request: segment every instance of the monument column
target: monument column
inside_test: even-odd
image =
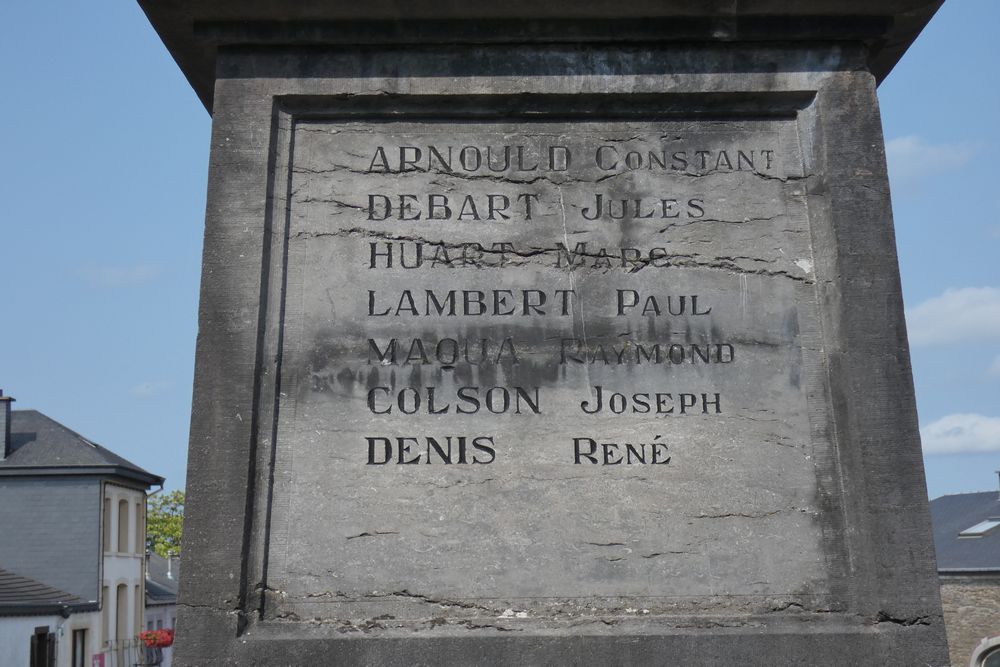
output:
[[[152,22],[214,118],[185,532],[185,567],[175,660],[180,664],[577,665],[943,665],[947,664],[875,88],[941,3],[927,0],[578,3],[248,3],[141,0]]]

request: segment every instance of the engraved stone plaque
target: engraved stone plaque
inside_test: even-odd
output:
[[[623,600],[646,613],[695,609],[717,595],[740,611],[783,602],[814,605],[825,598],[827,573],[817,497],[830,453],[823,423],[809,420],[824,405],[809,217],[804,198],[803,163],[794,119],[681,120],[585,122],[506,121],[425,122],[302,120],[288,128],[286,281],[269,586],[283,592],[270,614],[353,622],[391,612],[395,622],[427,616],[414,599],[444,602],[443,616],[541,612],[589,616],[621,608]],[[788,549],[769,549],[794,534]]]

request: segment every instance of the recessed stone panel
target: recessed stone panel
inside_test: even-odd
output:
[[[830,551],[816,495],[830,445],[809,418],[811,402],[823,410],[823,388],[811,385],[822,363],[815,348],[816,306],[811,239],[796,121],[791,119],[679,119],[651,121],[375,121],[299,120],[290,131],[282,377],[277,424],[274,503],[268,581],[281,595],[268,613],[276,617],[367,619],[389,610],[397,620],[413,615],[397,608],[406,596],[456,602],[452,613],[563,610],[614,610],[625,598],[649,612],[695,611],[717,595],[744,609],[781,599],[825,599]]]

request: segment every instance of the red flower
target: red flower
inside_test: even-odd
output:
[[[174,629],[161,629],[159,630],[151,630],[138,633],[138,638],[145,643],[148,648],[163,648],[170,647],[174,639]]]

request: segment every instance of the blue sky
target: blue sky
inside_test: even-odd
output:
[[[0,51],[6,94],[0,109],[4,138],[0,174],[0,295],[0,389],[18,399],[15,408],[36,408],[165,478],[169,489],[183,486],[191,395],[210,120],[135,2],[73,3],[38,0],[0,5]],[[994,33],[1000,22],[1000,3],[993,0],[949,0],[880,89],[901,266],[930,496],[996,488],[1000,456],[1000,176],[999,84],[1000,42]]]
[[[895,223],[929,490],[931,495],[998,488],[995,470],[1000,469],[1000,208],[999,170],[995,157],[1000,149],[1000,84],[1000,43],[993,32],[1000,23],[1000,4],[991,0],[948,0],[880,88],[880,99],[889,163]]]

